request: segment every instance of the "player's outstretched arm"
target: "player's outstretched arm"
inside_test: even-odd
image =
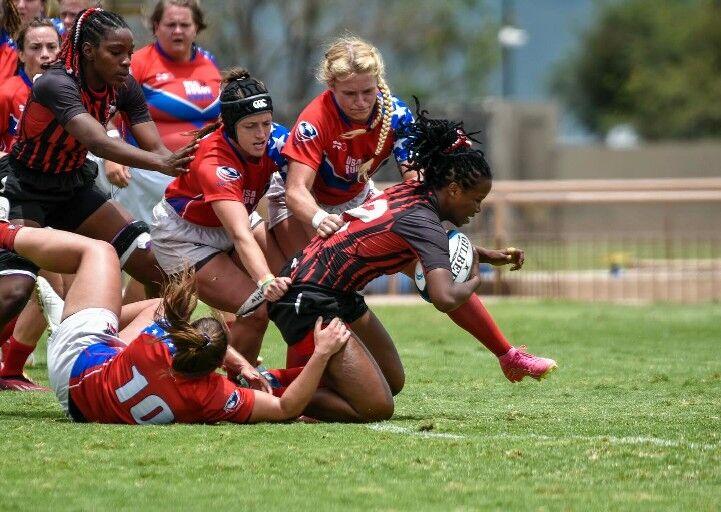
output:
[[[479,257],[479,263],[488,263],[497,266],[501,266],[511,264],[510,270],[513,271],[521,269],[525,260],[525,252],[521,249],[511,247],[501,250],[486,249],[481,247],[476,246],[475,249]]]
[[[88,112],[77,115],[65,124],[66,131],[82,144],[92,153],[100,157],[128,166],[147,169],[152,169],[173,176],[186,172],[197,145],[192,144],[172,154],[166,149],[159,154],[138,148],[126,143],[118,138],[109,137],[104,127],[93,117]],[[151,121],[132,126],[131,130],[136,138],[140,137],[143,142],[139,141],[142,147],[147,147],[146,137],[142,134],[146,131],[157,133],[154,123]]]
[[[346,325],[338,318],[334,318],[326,327],[322,328],[322,318],[318,318],[314,327],[315,350],[310,359],[300,374],[291,384],[281,398],[261,392],[255,391],[255,401],[249,422],[276,421],[285,421],[299,416],[308,404],[318,386],[321,377],[331,357],[345,345],[351,334]]]

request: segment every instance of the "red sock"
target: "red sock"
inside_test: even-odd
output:
[[[12,319],[4,326],[0,332],[0,338],[3,342],[7,340],[11,337],[15,327],[16,321],[17,323],[18,315]]]
[[[448,316],[459,326],[471,334],[498,357],[502,356],[512,348],[495,322],[490,314],[484,306],[477,295],[473,294],[469,300],[460,307],[449,313]]]
[[[15,237],[22,227],[22,226],[10,224],[6,222],[0,222],[0,248],[5,249],[10,251],[14,250],[14,243]]]
[[[280,369],[270,369],[266,371],[274,376],[283,387],[287,387],[296,379],[303,369],[303,367],[294,367],[296,368]]]
[[[22,375],[24,366],[29,356],[35,348],[34,346],[29,346],[17,341],[12,335],[8,341],[8,348],[5,352],[4,364],[0,372],[0,377],[6,377]]]

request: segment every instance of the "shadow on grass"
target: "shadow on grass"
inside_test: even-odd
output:
[[[59,411],[37,410],[31,410],[23,409],[25,410],[4,411],[0,411],[0,422],[4,419],[25,419],[48,420],[59,422],[63,422],[72,423],[72,421],[66,417]]]

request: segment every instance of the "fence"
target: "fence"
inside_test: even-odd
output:
[[[521,272],[509,272],[503,268],[483,268],[482,294],[598,301],[645,301],[703,302],[721,300],[721,178],[693,178],[685,179],[522,181],[496,181],[492,192],[484,202],[484,211],[462,230],[482,245],[496,247],[516,246],[526,249],[526,264]],[[405,276],[395,276],[368,286],[371,293],[411,293],[414,289]]]

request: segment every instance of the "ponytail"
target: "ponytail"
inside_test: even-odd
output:
[[[226,353],[228,336],[224,322],[212,317],[204,317],[191,322],[190,318],[198,303],[194,270],[187,268],[180,273],[170,278],[165,286],[162,303],[164,311],[156,313],[156,321],[163,322],[166,331],[170,336],[176,348],[172,364],[173,370],[186,375],[205,375],[215,370],[221,365]]]

